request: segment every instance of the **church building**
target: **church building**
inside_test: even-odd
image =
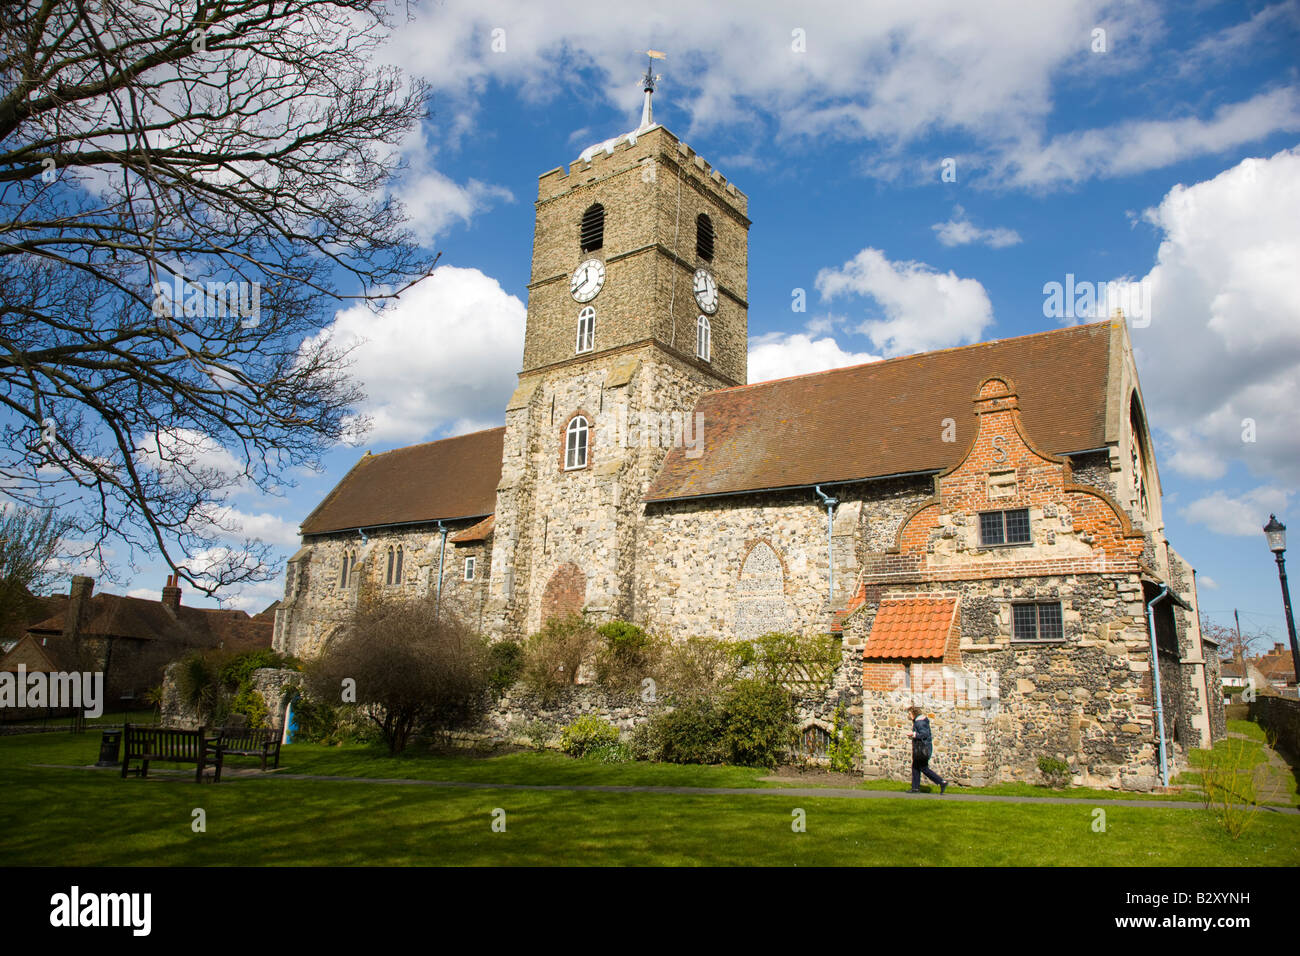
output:
[[[651,119],[651,77],[639,128],[540,176],[522,370],[502,427],[363,457],[301,525],[302,548],[290,559],[274,632],[277,650],[315,656],[364,598],[432,595],[493,637],[526,637],[552,616],[583,610],[594,621],[627,620],[666,637],[754,638],[774,630],[837,636],[843,659],[824,701],[800,708],[807,728],[824,728],[839,703],[859,722],[866,774],[898,776],[909,761],[905,707],[915,699],[931,713],[947,776],[968,784],[1037,779],[1039,756],[1066,758],[1079,784],[1147,789],[1225,732],[1217,648],[1200,632],[1195,573],[1164,537],[1159,477],[1128,330],[1124,318],[747,385],[747,197],[693,149]]]

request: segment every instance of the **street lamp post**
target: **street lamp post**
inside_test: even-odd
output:
[[[1284,561],[1284,555],[1286,548],[1286,526],[1277,520],[1275,515],[1271,514],[1269,523],[1263,527],[1270,550],[1274,552],[1278,567],[1289,638],[1297,684],[1300,688],[1300,647],[1297,643],[1296,629],[1293,617]]]

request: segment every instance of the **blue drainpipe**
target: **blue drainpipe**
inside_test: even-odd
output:
[[[1147,611],[1151,649],[1157,725],[1159,730],[1159,761],[1162,785],[1167,788],[1169,784],[1165,727],[1162,701],[1159,662],[1153,611],[1155,604],[1169,596],[1169,588],[1165,584],[1159,594],[1148,603]]]
[[[443,582],[445,561],[445,548],[448,531],[444,526],[442,520],[437,520],[438,528],[441,534],[441,542],[437,585],[436,604],[436,615],[440,616],[441,600],[441,594]]]
[[[833,590],[833,516],[834,510],[838,503],[838,500],[825,494],[818,485],[814,489],[816,494],[821,497],[827,509],[828,531],[828,607],[833,614],[834,595]]]

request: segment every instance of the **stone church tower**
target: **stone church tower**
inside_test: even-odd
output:
[[[643,497],[671,446],[699,453],[707,424],[691,413],[703,392],[746,382],[747,318],[747,198],[691,149],[649,118],[653,79],[647,76],[646,109],[639,129],[588,149],[567,171],[559,167],[540,176],[523,362],[517,389],[508,403],[492,548],[488,620],[495,633],[522,635],[536,630],[548,616],[585,609],[598,620],[639,618],[634,602]]]

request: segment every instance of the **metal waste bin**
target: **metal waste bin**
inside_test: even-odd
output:
[[[120,751],[122,736],[122,731],[103,731],[99,758],[96,767],[117,767],[120,763]]]

